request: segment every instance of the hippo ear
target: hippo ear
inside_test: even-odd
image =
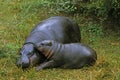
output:
[[[52,46],[52,42],[51,41],[47,43],[47,46]]]
[[[42,42],[41,45],[46,46],[52,46],[52,41],[46,40]]]

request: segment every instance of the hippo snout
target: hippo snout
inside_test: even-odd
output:
[[[29,59],[26,55],[24,55],[20,57],[17,63],[17,66],[23,68],[28,68],[30,64]]]

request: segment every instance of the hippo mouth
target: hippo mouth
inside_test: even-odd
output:
[[[29,67],[30,65],[30,59],[27,57],[23,58],[21,56],[17,63],[17,67],[24,69]]]

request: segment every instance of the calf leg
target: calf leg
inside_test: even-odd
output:
[[[53,60],[52,60],[45,62],[36,67],[36,69],[37,71],[48,68],[53,68],[54,66],[55,65]]]

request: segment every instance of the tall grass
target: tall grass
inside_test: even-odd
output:
[[[120,38],[116,36],[109,36],[116,33],[112,33],[108,36],[105,36],[103,31],[99,28],[103,25],[99,24],[94,24],[94,21],[79,15],[69,16],[70,17],[75,19],[81,27],[82,38],[82,42],[92,47],[96,50],[98,57],[97,63],[93,66],[89,67],[85,67],[81,69],[71,69],[73,70],[67,69],[49,69],[38,72],[36,72],[34,68],[31,68],[25,71],[21,69],[16,67],[15,63],[17,58],[19,54],[19,48],[21,48],[24,41],[29,34],[32,29],[36,24],[49,17],[54,15],[64,15],[62,14],[51,14],[48,9],[45,8],[41,5],[43,0],[28,0],[30,1],[24,0],[0,0],[0,12],[0,61],[0,80],[119,80],[120,78],[120,50],[119,52],[120,46]]]

